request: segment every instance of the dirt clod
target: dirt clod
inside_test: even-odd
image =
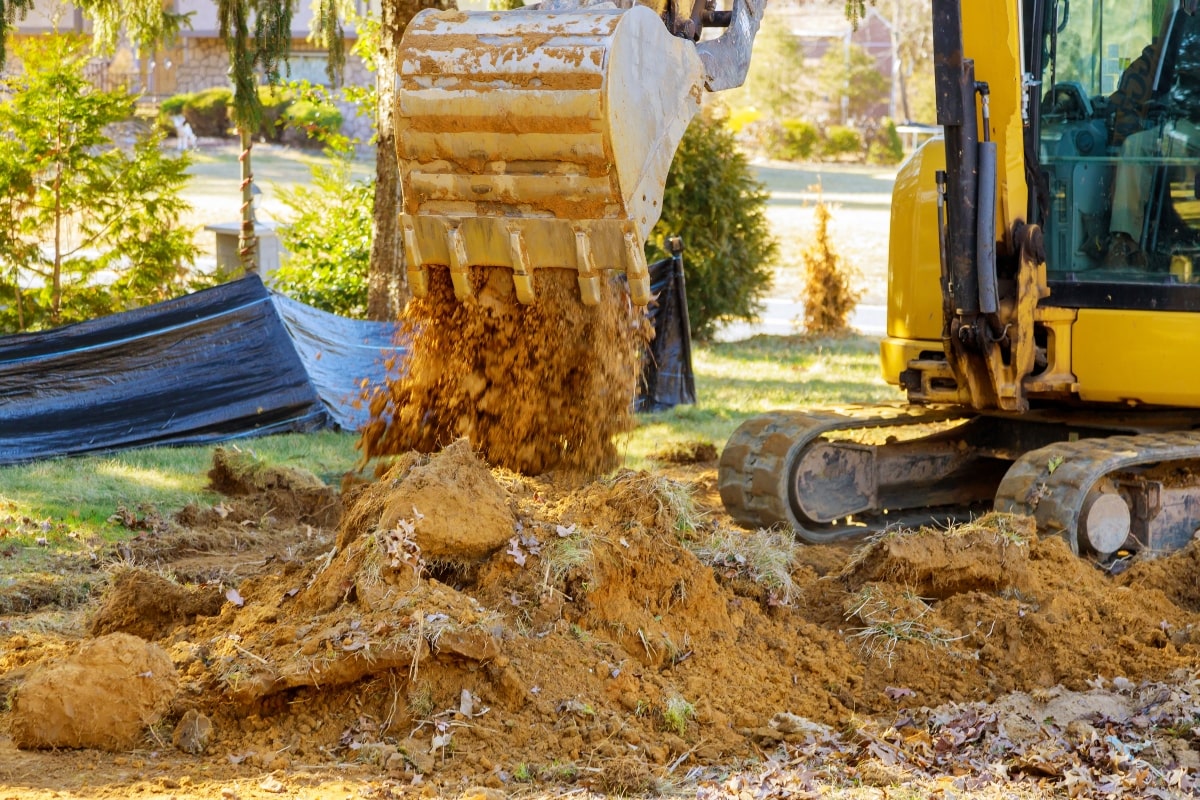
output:
[[[123,632],[149,640],[165,637],[178,625],[193,621],[198,616],[216,616],[225,600],[224,593],[217,586],[182,586],[144,569],[133,568],[119,571],[104,592],[90,626],[91,635],[96,636],[117,632]]]
[[[22,749],[59,748],[94,748],[106,750],[121,750],[135,747],[147,727],[157,723],[168,708],[177,689],[177,675],[169,657],[160,646],[124,633],[114,633],[84,642],[74,654],[59,662],[48,664],[33,672],[18,689],[13,698],[10,727],[14,743]]]
[[[513,534],[515,520],[508,506],[505,494],[485,464],[476,456],[467,440],[461,438],[434,456],[396,465],[377,483],[358,498],[339,533],[338,546],[343,548],[365,532],[404,529],[426,561],[465,565],[479,561],[503,546]]]
[[[211,488],[227,496],[255,495],[270,499],[275,514],[323,527],[334,527],[342,513],[336,490],[328,486],[312,473],[303,469],[266,464],[252,452],[235,448],[216,447],[214,451],[212,468],[208,472]]]
[[[670,464],[693,464],[716,461],[718,457],[717,448],[711,442],[695,441],[686,441],[669,446],[651,454],[650,458],[655,461]]]
[[[180,751],[194,755],[202,754],[207,750],[213,734],[213,726],[211,720],[205,715],[193,709],[189,709],[178,722],[173,732],[172,743]]]

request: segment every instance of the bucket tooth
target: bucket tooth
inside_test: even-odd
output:
[[[513,279],[518,301],[523,304],[534,303],[535,297],[530,269],[531,263],[529,255],[522,232],[517,229],[511,229],[509,233],[509,241],[513,267]]]
[[[590,237],[583,231],[576,228],[575,233],[576,257],[578,268],[578,280],[582,301],[586,305],[598,305],[600,300],[599,274],[596,267],[594,255],[592,251]]]
[[[459,227],[452,227],[447,229],[447,244],[450,257],[450,270],[455,296],[461,302],[473,296],[469,272],[470,264],[467,254],[466,242]]]
[[[405,223],[403,231],[406,255],[408,286],[415,297],[425,297],[428,292],[428,274],[424,267],[414,226],[410,223]]]
[[[650,300],[650,282],[647,263],[643,247],[637,240],[635,233],[627,230],[624,235],[627,264],[626,269],[630,294],[633,303],[637,305],[647,305]]]

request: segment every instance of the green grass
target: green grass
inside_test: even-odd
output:
[[[707,441],[720,448],[739,423],[760,412],[783,408],[801,408],[842,403],[896,400],[899,394],[879,377],[876,340],[863,337],[819,340],[760,336],[746,341],[697,347],[694,354],[698,403],[657,414],[639,416],[639,427],[620,442],[626,466],[637,469],[648,467],[650,455],[673,443]],[[65,545],[98,537],[108,542],[129,532],[107,519],[122,506],[133,511],[148,505],[167,515],[192,502],[213,505],[219,496],[205,489],[214,446],[136,449],[109,455],[50,460],[0,468],[0,543],[30,547],[40,538]],[[291,434],[238,441],[237,446],[252,450],[269,464],[307,468],[332,485],[356,465],[355,434],[324,432],[315,434]]]
[[[810,339],[803,337],[757,336],[741,342],[719,343],[695,348],[693,355],[698,404],[639,417],[639,426],[619,442],[629,468],[646,468],[647,456],[675,444],[693,441],[711,442],[720,449],[739,424],[760,413],[782,409],[800,409],[841,404],[896,401],[903,398],[899,390],[884,383],[879,369],[878,339],[859,336],[834,339]]]
[[[43,536],[53,541],[56,534],[71,535],[71,539],[112,538],[125,530],[107,520],[121,505],[131,510],[148,504],[165,514],[178,510],[190,502],[216,504],[219,496],[205,489],[214,446],[141,448],[109,455],[56,459],[0,468],[0,540],[28,546]],[[272,464],[303,467],[336,484],[340,475],[354,466],[356,436],[343,433],[324,432],[312,434],[287,434],[236,442],[239,447],[250,449]]]

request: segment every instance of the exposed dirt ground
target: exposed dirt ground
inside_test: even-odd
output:
[[[79,573],[107,588],[73,611],[49,606],[0,620],[0,681],[10,701],[0,719],[0,783],[5,797],[489,797],[519,792],[751,796],[984,796],[1191,797],[1200,765],[1200,545],[1112,576],[1073,556],[1062,540],[1036,540],[1024,519],[993,515],[959,529],[895,533],[852,547],[796,547],[787,536],[733,530],[715,495],[715,462],[669,454],[654,473],[624,473],[582,485],[488,468],[463,441],[432,455],[405,454],[376,482],[347,481],[341,493],[304,473],[270,469],[218,450],[210,476],[226,497],[212,509],[190,507],[155,518],[131,542]]]

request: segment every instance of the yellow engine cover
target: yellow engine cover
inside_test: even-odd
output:
[[[897,174],[892,197],[888,265],[887,337],[881,342],[881,363],[884,379],[893,384],[899,383],[899,374],[923,351],[942,351],[942,305],[940,257],[938,233],[936,172],[945,168],[944,140],[936,138],[924,144],[906,161]]]
[[[1080,309],[1072,330],[1072,367],[1078,382],[1078,396],[1085,402],[1163,405],[1200,408],[1200,371],[1192,367],[1200,350],[1200,313],[1098,309]]]

